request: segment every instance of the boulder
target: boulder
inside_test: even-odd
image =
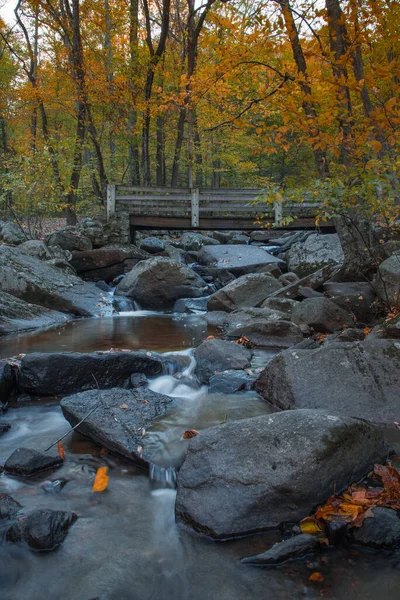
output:
[[[289,298],[271,297],[265,300],[261,305],[261,308],[266,308],[290,315],[292,314],[293,310],[297,303],[297,301]]]
[[[363,342],[325,344],[314,350],[293,349],[284,351],[275,357],[268,363],[255,384],[255,390],[270,403],[284,410],[296,409],[327,409],[336,414],[362,418],[377,423],[385,423],[391,425],[395,422],[400,422],[400,406],[398,400],[398,391],[400,387],[400,350],[394,342],[379,340],[367,340]]]
[[[250,237],[244,234],[236,233],[232,238],[230,242],[232,244],[238,244],[236,245],[243,244],[248,244],[250,241]]]
[[[77,277],[64,273],[59,269],[33,257],[22,254],[19,249],[6,246],[0,246],[0,280],[2,284],[2,290],[27,302],[62,312],[69,313],[79,316],[91,316],[96,315],[107,310],[107,304],[102,293],[94,284],[86,283]],[[110,301],[108,309],[111,315],[112,306]]]
[[[25,476],[30,476],[43,471],[59,468],[63,463],[63,459],[58,455],[55,456],[39,452],[33,449],[25,448],[17,448],[10,456],[4,464],[4,469],[6,473],[14,475]]]
[[[273,277],[267,273],[251,273],[246,275],[241,276],[216,292],[210,297],[207,307],[208,311],[223,311],[230,312],[236,309],[244,307],[255,307],[262,303],[269,294],[283,286]]]
[[[323,235],[316,233],[308,236],[305,241],[296,243],[291,246],[287,253],[288,269],[303,277],[310,274],[327,265],[341,265],[344,260],[344,254],[337,234],[329,234]]]
[[[227,270],[237,276],[243,275],[248,273],[257,272],[265,266],[273,264],[278,266],[286,264],[283,261],[270,254],[261,248],[247,245],[221,245],[212,246],[204,246],[199,253],[199,262],[203,265],[212,266],[218,270]]]
[[[1,230],[1,236],[0,236],[5,244],[18,245],[24,242],[28,239],[28,235],[24,231],[18,224],[11,222],[7,222],[2,225]]]
[[[177,300],[173,308],[173,312],[182,313],[188,313],[190,314],[207,311],[207,304],[210,296],[205,296],[198,298],[182,298]]]
[[[0,519],[5,519],[3,518],[9,519],[15,517],[21,508],[21,504],[15,500],[9,495],[1,492],[0,497]]]
[[[48,246],[55,245],[60,246],[62,249],[70,251],[80,251],[91,250],[93,246],[91,240],[82,233],[78,231],[75,227],[68,226],[50,233],[45,236],[45,241]]]
[[[215,374],[210,377],[209,384],[209,393],[215,393],[232,394],[244,390],[248,390],[255,379],[251,377],[244,371],[227,370],[220,373]]]
[[[129,272],[136,264],[142,260],[149,258],[149,254],[133,245],[123,248],[111,247],[103,247],[99,249],[89,250],[80,252],[74,251],[70,263],[77,273],[86,281],[97,281],[102,280],[106,282],[111,282],[119,275]]]
[[[241,345],[235,343],[214,338],[214,339],[207,340],[195,349],[194,354],[196,361],[195,373],[201,383],[207,384],[212,376],[218,372],[225,371],[230,369],[237,370],[242,370],[251,366],[252,352]]]
[[[141,262],[134,267],[117,286],[116,293],[134,298],[142,308],[155,309],[165,309],[172,308],[176,300],[181,298],[198,297],[202,296],[206,288],[206,284],[199,275],[183,264],[164,257],[157,257]]]
[[[105,389],[123,385],[124,381],[133,373],[142,373],[149,376],[161,374],[163,367],[160,358],[156,355],[142,351],[119,351],[115,352],[97,352],[85,354],[73,352],[57,353],[32,353],[23,357],[18,375],[18,387],[20,391],[38,395],[64,395],[95,388]]]
[[[315,506],[324,502],[333,494],[338,493],[370,471],[375,463],[385,458],[387,453],[382,432],[379,428],[360,420],[335,416],[323,411],[300,410],[281,412],[224,424],[204,431],[190,441],[185,460],[179,472],[177,481],[176,518],[195,530],[216,539],[225,539],[279,527],[283,523],[297,521],[309,515]]]
[[[69,529],[78,518],[75,513],[67,511],[58,511],[46,508],[35,510],[25,516],[23,520],[18,521],[9,528],[6,535],[7,540],[11,542],[25,542],[32,550],[41,551],[50,551],[54,550],[61,545],[68,533]]]
[[[286,313],[266,307],[263,308],[259,307],[253,308],[242,308],[226,314],[225,322],[227,327],[231,329],[238,328],[251,324],[256,321],[261,321],[270,323],[282,320],[290,321],[291,317]]]
[[[12,392],[15,388],[15,374],[13,368],[6,362],[0,360],[0,403],[6,404]]]
[[[395,253],[380,264],[377,274],[374,280],[374,287],[379,298],[390,307],[398,304],[400,297],[400,253]]]
[[[395,317],[387,321],[379,328],[380,334],[383,337],[398,339],[400,338],[400,314]]]
[[[279,278],[280,283],[281,281],[282,286],[285,286],[298,282],[300,278],[296,274],[292,272],[282,274]]]
[[[327,298],[323,297],[318,297],[314,298],[309,298],[297,304],[292,311],[292,321],[297,324],[305,324],[311,327],[317,332],[330,333],[343,329],[343,325],[349,327],[353,325],[353,321],[349,313]]]
[[[132,461],[149,464],[152,460],[152,446],[149,436],[145,435],[146,431],[155,419],[162,415],[170,405],[173,399],[168,396],[154,392],[144,385],[129,389],[114,388],[107,390],[92,390],[68,396],[61,401],[61,406],[64,416],[73,427],[85,417],[92,408],[97,407],[77,428],[77,432],[82,434],[101,446]]]
[[[336,272],[337,268],[336,266],[329,265],[293,283],[287,285],[271,294],[270,297],[292,299],[296,299],[301,295],[299,290],[305,288],[318,289]]]
[[[19,250],[24,254],[42,260],[49,260],[54,258],[51,250],[47,247],[45,243],[39,240],[27,240],[19,245]]]
[[[307,534],[301,534],[279,542],[275,544],[268,550],[260,554],[244,558],[240,561],[244,564],[263,566],[281,564],[290,560],[296,560],[319,552],[319,543],[317,537]]]
[[[345,282],[341,283],[331,282],[326,282],[323,287],[324,292],[332,301],[345,310],[354,314],[357,320],[364,323],[370,322],[375,316],[373,310],[372,305],[376,297],[375,291],[368,282]]]
[[[303,340],[303,335],[301,330],[297,325],[286,320],[268,321],[261,319],[256,319],[251,322],[242,326],[232,327],[226,332],[227,337],[238,338],[245,337],[255,346],[278,348],[288,348],[297,344]]]
[[[67,322],[71,317],[61,312],[51,310],[34,304],[30,304],[10,294],[0,291],[0,336],[15,333],[53,326]]]
[[[153,237],[147,237],[141,241],[140,245],[140,249],[147,253],[152,254],[157,254],[163,252],[165,249],[165,242],[159,238]]]
[[[396,511],[388,508],[378,507],[372,508],[373,518],[366,518],[360,528],[353,528],[351,532],[352,541],[360,545],[369,546],[376,548],[384,548],[392,550],[400,546],[400,519]]]
[[[108,244],[113,241],[110,235],[106,232],[102,223],[90,218],[86,218],[79,222],[76,227],[76,231],[81,233],[92,242],[93,248],[97,249],[102,247]]]
[[[178,243],[180,247],[186,251],[199,251],[203,246],[208,245],[219,245],[220,243],[218,240],[208,236],[197,233],[185,232]]]

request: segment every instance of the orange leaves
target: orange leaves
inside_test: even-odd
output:
[[[98,468],[96,474],[92,489],[92,492],[100,492],[105,491],[108,485],[109,477],[107,474],[108,470],[108,467],[104,466]]]
[[[57,445],[57,448],[59,456],[61,457],[64,462],[65,458],[65,451],[61,442],[59,441]]]
[[[243,346],[247,348],[251,348],[254,346],[246,336],[242,336],[237,340],[236,339],[235,344],[243,345]]]
[[[320,506],[314,515],[301,521],[300,526],[302,532],[317,536],[323,541],[325,529],[325,523],[331,521],[340,521],[348,523],[350,527],[360,527],[365,519],[374,517],[372,509],[376,507],[385,507],[400,511],[400,472],[390,464],[386,466],[375,465],[373,475],[381,480],[383,487],[359,487],[351,486],[342,494],[338,496],[332,496],[324,505]]]
[[[320,583],[324,581],[324,578],[322,574],[318,572],[314,572],[309,578],[309,581],[319,582]]]

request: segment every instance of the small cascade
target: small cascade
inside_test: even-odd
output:
[[[128,298],[122,296],[118,296],[114,294],[113,299],[113,304],[115,309],[119,313],[129,313],[135,311],[136,309],[133,302]]]
[[[150,463],[149,468],[150,480],[155,483],[160,484],[164,487],[171,488],[176,488],[177,472],[176,467],[165,467],[159,466],[153,463]]]

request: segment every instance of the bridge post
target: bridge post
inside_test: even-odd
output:
[[[282,209],[282,203],[278,201],[274,203],[274,216],[275,226],[280,226],[282,223],[283,212]]]
[[[107,221],[112,217],[115,215],[116,201],[116,185],[114,184],[108,184],[107,187],[107,194],[106,211],[106,215]]]
[[[191,190],[191,224],[193,228],[198,228],[199,226],[199,196],[200,196],[198,188]]]

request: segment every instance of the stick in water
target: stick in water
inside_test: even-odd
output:
[[[67,432],[48,447],[45,451],[46,452],[48,451],[59,442],[72,432],[90,416],[98,407],[100,403],[99,401],[89,412],[80,421]],[[93,377],[100,392],[100,389],[97,381],[94,375],[92,374]]]

